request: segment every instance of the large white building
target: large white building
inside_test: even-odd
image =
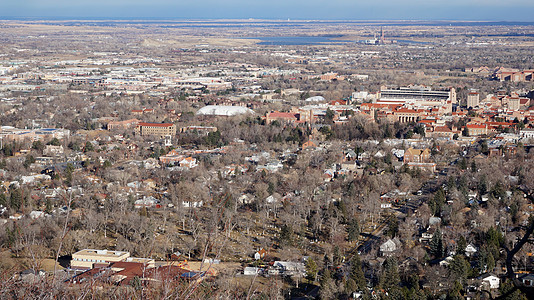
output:
[[[240,106],[235,106],[215,105],[209,105],[202,108],[197,111],[196,115],[213,116],[233,116],[247,114],[254,114],[254,111],[246,107]]]
[[[391,104],[413,104],[419,106],[440,106],[445,105],[448,103],[453,104],[457,102],[456,92],[454,88],[446,90],[433,90],[429,87],[421,86],[409,86],[407,87],[402,87],[395,89],[389,89],[385,87],[381,87],[381,89],[377,96],[379,102]]]

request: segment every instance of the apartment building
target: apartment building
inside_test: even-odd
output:
[[[479,105],[480,101],[480,97],[479,93],[475,92],[470,92],[467,96],[467,108],[471,107],[472,108],[476,107]]]
[[[176,125],[172,123],[146,123],[142,122],[137,124],[136,128],[135,133],[144,136],[150,136],[150,135],[163,137],[168,136],[176,136]]]

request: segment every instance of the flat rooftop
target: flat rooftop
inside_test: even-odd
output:
[[[88,249],[83,249],[73,254],[73,255],[80,256],[88,256],[95,257],[95,256],[103,258],[113,258],[120,257],[125,255],[129,256],[130,254],[129,252],[121,251],[104,250]]]

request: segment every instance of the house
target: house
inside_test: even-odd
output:
[[[305,149],[311,148],[312,149],[317,147],[317,145],[313,142],[309,140],[307,142],[303,143],[302,147],[303,151]]]
[[[356,155],[355,151],[348,149],[345,153],[344,160],[347,161],[353,161],[357,159],[357,153]]]
[[[274,268],[277,269],[279,274],[287,275],[291,276],[292,275],[299,275],[304,276],[306,269],[304,263],[298,262],[275,261],[273,265]]]
[[[519,278],[519,279],[523,285],[523,286],[530,287],[534,287],[534,274],[526,274],[520,277]]]
[[[138,209],[145,207],[148,208],[157,208],[161,207],[158,200],[155,198],[151,196],[147,196],[149,197],[143,197],[143,199],[136,200],[134,204],[134,207]]]
[[[424,242],[425,241],[427,242],[431,240],[436,230],[436,227],[430,227],[423,232],[421,234],[420,242]]]
[[[393,238],[395,239],[388,239],[387,241],[380,245],[380,251],[381,255],[386,256],[390,255],[399,249],[400,249],[401,245],[401,243],[398,238]]]
[[[182,206],[185,208],[195,208],[202,207],[203,205],[203,201],[189,200],[185,200],[182,202]]]
[[[412,163],[410,162],[419,163],[425,163],[429,162],[430,156],[431,154],[429,149],[428,148],[424,149],[416,149],[410,148],[405,151],[404,156],[404,163]]]
[[[49,216],[49,215],[42,211],[32,211],[31,213],[30,211],[29,217],[33,219],[37,219],[42,217]]]
[[[58,146],[50,145],[46,145],[44,150],[43,151],[43,155],[48,156],[54,156],[61,155],[64,153],[64,149],[62,145]]]
[[[159,163],[158,162],[155,158],[149,158],[143,161],[143,165],[145,169],[150,170],[155,169],[160,167]]]
[[[439,265],[443,267],[446,267],[450,265],[450,263],[455,259],[451,256],[447,256],[447,257],[439,261]]]
[[[470,244],[466,246],[465,250],[465,254],[467,257],[471,257],[475,255],[476,254],[478,250],[477,249],[474,245]]]
[[[262,269],[257,267],[245,267],[243,273],[243,275],[248,276],[253,276],[259,274]]]
[[[499,288],[500,284],[500,278],[490,273],[487,273],[482,275],[477,278],[478,281],[481,281],[481,288],[485,287],[491,289],[495,289]]]
[[[416,149],[410,148],[405,151],[403,160],[405,165],[411,168],[420,169],[425,171],[436,172],[436,163],[432,162],[430,158],[431,154],[430,150],[428,148],[424,149]]]
[[[267,252],[265,249],[262,248],[254,254],[254,258],[255,260],[259,260],[264,258]]]

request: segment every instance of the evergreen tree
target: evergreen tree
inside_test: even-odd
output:
[[[504,241],[504,238],[501,231],[497,229],[492,226],[493,227],[490,227],[486,233],[486,240],[488,245],[493,246],[500,247]]]
[[[386,220],[387,226],[386,235],[392,237],[390,238],[394,238],[398,233],[399,229],[399,223],[398,219],[395,215],[391,214],[387,217],[387,222]]]
[[[459,283],[465,283],[469,275],[471,268],[471,266],[464,256],[460,255],[456,255],[449,265],[449,271],[450,275],[455,276],[453,277],[461,282]]]
[[[7,207],[8,205],[7,199],[4,193],[0,191],[0,206],[2,206]]]
[[[23,165],[25,168],[29,168],[31,164],[35,162],[35,158],[31,155],[27,155],[23,164]]]
[[[85,144],[85,146],[83,152],[89,152],[94,151],[94,147],[92,143],[88,141]]]
[[[333,120],[335,115],[334,111],[330,110],[330,108],[328,108],[325,114],[325,118],[324,116],[325,122],[327,124],[333,124]]]
[[[356,254],[352,257],[351,262],[351,267],[349,276],[355,283],[359,291],[364,291],[366,287],[366,280],[364,275],[360,258],[358,254]]]
[[[315,282],[316,278],[317,278],[318,268],[317,264],[316,263],[312,258],[308,258],[308,259],[306,262],[306,279],[310,282]]]
[[[5,229],[5,245],[8,247],[10,247],[14,245],[16,241],[17,237],[17,231],[18,229],[15,224],[12,230],[11,228],[10,230],[9,226],[6,226]]]
[[[496,263],[493,255],[490,251],[488,254],[486,263],[487,267],[487,272],[491,272],[495,269],[496,265]]]
[[[220,142],[221,138],[221,134],[220,131],[217,130],[217,131],[209,133],[205,140],[206,143],[211,146],[218,146]]]
[[[23,197],[22,196],[22,192],[21,190],[17,188],[12,190],[10,196],[10,207],[15,210],[19,210],[22,206]]]
[[[48,142],[47,145],[60,146],[61,144],[59,140],[56,138],[54,138]]]
[[[44,150],[44,146],[42,142],[40,141],[34,141],[32,144],[32,149],[40,151]]]
[[[477,172],[478,168],[474,159],[471,164],[471,172],[473,172],[473,173]]]
[[[488,254],[485,248],[481,248],[479,252],[478,253],[477,262],[477,266],[480,272],[486,272],[487,266],[487,260]]]
[[[464,298],[462,295],[462,286],[460,282],[456,281],[455,281],[454,285],[450,291],[449,292],[447,298],[447,300],[463,300]]]
[[[448,190],[451,191],[455,189],[456,189],[456,181],[454,176],[450,176],[448,177],[447,186]]]
[[[512,280],[506,280],[500,284],[499,291],[501,295],[506,295],[506,297],[502,297],[503,299],[508,300],[527,300],[528,298],[522,293],[520,289],[516,289]],[[516,290],[513,292],[511,291]]]
[[[320,299],[326,300],[327,299],[333,299],[335,294],[334,287],[335,285],[332,279],[332,275],[329,269],[327,268],[326,268],[322,275],[320,283],[320,289],[319,291]]]
[[[438,216],[442,213],[441,212],[442,207],[446,201],[446,197],[445,192],[441,187],[436,193],[430,202],[429,205],[432,211],[433,215]]]
[[[484,140],[481,144],[481,153],[485,154],[485,155],[489,154],[489,148],[487,142]]]
[[[281,246],[287,245],[291,245],[292,243],[292,237],[293,233],[292,228],[288,225],[284,224],[283,226],[282,224],[280,235],[280,242]]]
[[[347,230],[348,234],[348,241],[356,241],[359,237],[360,233],[360,229],[358,220],[356,218],[352,218],[349,222]]]
[[[48,198],[46,198],[45,207],[46,205],[45,212],[49,214],[52,212],[52,204],[50,199]]]
[[[444,252],[443,241],[441,232],[439,228],[438,228],[433,235],[429,245],[431,254],[436,258],[439,258],[443,256]]]
[[[398,289],[400,281],[398,270],[397,259],[394,257],[387,257],[383,265],[382,274],[380,279],[381,285],[384,288],[391,291],[393,289]]]
[[[482,195],[486,194],[488,190],[487,185],[486,177],[483,175],[482,175],[479,180],[477,188],[478,188],[480,194]]]
[[[460,161],[459,164],[460,169],[465,170],[467,169],[467,161],[464,156]]]
[[[491,191],[492,195],[497,199],[503,200],[506,195],[506,192],[501,182],[499,181],[497,181],[493,187]]]
[[[456,253],[458,255],[464,255],[465,253],[465,248],[467,247],[467,243],[466,239],[462,236],[460,236],[459,240],[458,238]]]

